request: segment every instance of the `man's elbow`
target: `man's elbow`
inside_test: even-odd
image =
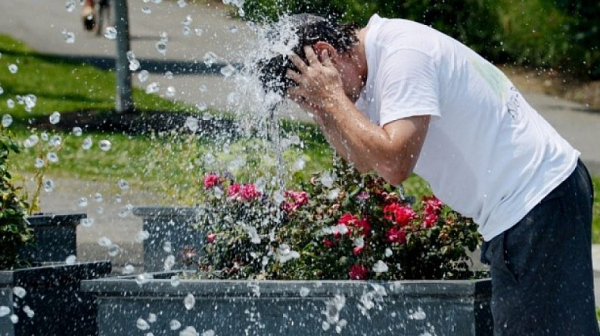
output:
[[[389,184],[393,185],[397,185],[408,179],[412,172],[412,169],[409,168],[402,165],[387,165],[377,170],[378,174],[386,180]]]

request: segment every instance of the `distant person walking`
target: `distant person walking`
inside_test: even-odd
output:
[[[555,131],[527,102],[511,82],[499,69],[459,42],[425,25],[403,19],[387,19],[374,15],[364,29],[353,24],[339,25],[320,17],[304,14],[289,18],[295,30],[297,44],[289,54],[277,56],[263,64],[262,78],[266,85],[284,93],[310,112],[335,149],[363,172],[373,170],[393,185],[407,179],[413,171],[429,182],[436,196],[455,210],[474,219],[485,241],[482,249],[483,259],[490,264],[493,292],[491,305],[495,335],[515,335],[595,336],[599,334],[595,311],[591,254],[591,232],[593,189],[590,177],[576,150]]]
[[[104,27],[109,22],[110,18],[110,0],[84,0],[84,6],[82,12],[82,18],[84,29],[88,31],[94,31],[97,35],[101,34]]]

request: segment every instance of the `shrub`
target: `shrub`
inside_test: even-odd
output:
[[[0,245],[2,249],[0,253],[0,269],[12,269],[27,264],[27,260],[22,260],[19,256],[19,251],[23,245],[29,242],[33,239],[32,231],[25,220],[27,205],[17,194],[18,189],[13,185],[11,180],[12,176],[8,170],[8,157],[11,152],[18,153],[18,147],[7,132],[0,125],[0,233]]]
[[[416,205],[411,205],[398,189],[372,174],[360,175],[352,168],[339,163],[334,170],[314,175],[301,190],[280,192],[251,184],[241,184],[224,175],[208,174],[204,178],[205,189],[198,228],[205,237],[204,248],[199,258],[189,251],[184,253],[188,262],[197,264],[203,276],[211,278],[256,279],[381,279],[390,280],[413,279],[465,279],[483,275],[472,272],[467,251],[473,251],[481,241],[476,224],[444,206],[433,196],[425,197]]]

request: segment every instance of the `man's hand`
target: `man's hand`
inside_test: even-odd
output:
[[[320,120],[326,112],[328,105],[335,104],[336,99],[340,98],[340,96],[345,97],[342,80],[338,71],[333,64],[326,49],[322,51],[321,62],[310,46],[305,46],[304,50],[308,61],[307,65],[298,55],[293,54],[289,57],[299,71],[287,70],[287,76],[295,82],[298,86],[288,89],[288,97],[295,101],[305,109],[314,113]]]

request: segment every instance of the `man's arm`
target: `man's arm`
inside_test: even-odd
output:
[[[345,94],[339,73],[330,60],[327,53],[323,53],[321,64],[311,48],[305,48],[306,53],[309,64],[305,63],[294,54],[291,59],[301,73],[288,72],[288,76],[298,83],[298,86],[289,90],[290,97],[312,112],[317,122],[337,151],[345,158],[353,162],[359,171],[374,170],[391,184],[398,184],[410,176],[419,156],[429,125],[430,116],[417,116],[396,120],[381,127],[372,123],[357,110],[354,104]]]

